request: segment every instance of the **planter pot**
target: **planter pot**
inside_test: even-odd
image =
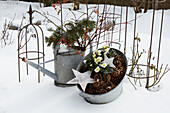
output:
[[[63,53],[58,53],[59,47],[56,46],[55,50],[54,51],[54,59],[57,59],[54,62],[55,69],[55,73],[57,77],[57,81],[55,81],[55,85],[60,86],[70,86],[68,85],[72,86],[73,85],[69,84],[70,85],[66,84],[67,82],[75,77],[72,71],[72,69],[76,69],[78,65],[83,58],[83,57],[78,54],[76,54],[74,49],[70,48],[67,49],[70,51]]]
[[[127,68],[127,60],[124,54],[118,50],[111,48],[112,49],[120,56],[123,61],[124,59],[125,67],[124,65],[125,69],[125,72],[121,78],[120,81],[117,86],[116,86],[110,91],[106,93],[102,94],[90,94],[82,91],[79,85],[78,86],[78,87],[81,91],[80,96],[81,96],[87,101],[93,104],[101,104],[108,103],[116,99],[117,98],[118,98],[122,91],[123,87],[122,88],[123,84],[123,79],[125,75]],[[84,62],[80,62],[80,63],[77,68],[77,70],[81,72],[82,71],[83,63]],[[84,57],[82,61],[92,56],[93,53],[90,53],[90,54],[85,57]]]

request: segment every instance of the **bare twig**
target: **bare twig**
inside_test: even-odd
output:
[[[5,47],[4,46],[12,44],[13,40],[12,38],[12,33],[10,33],[9,28],[12,24],[14,20],[15,16],[14,17],[11,21],[7,21],[7,19],[5,19],[5,21],[3,25],[2,33],[0,37],[1,45],[1,47]],[[11,37],[9,37],[10,35]]]
[[[169,69],[168,64],[166,66],[161,76],[160,75],[162,70],[163,64],[162,64],[158,75],[159,75],[157,80],[155,80],[153,84],[149,86],[148,87],[148,88],[152,87],[156,85],[160,82],[164,75],[170,71],[170,67]],[[158,70],[155,71],[158,72]],[[155,76],[156,76],[156,75],[155,74]]]
[[[135,89],[136,91],[137,89],[134,84],[133,84],[129,78],[128,76],[129,83],[130,82]]]

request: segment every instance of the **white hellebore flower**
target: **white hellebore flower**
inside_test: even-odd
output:
[[[102,57],[98,57],[94,59],[94,62],[97,64],[102,61],[103,58]]]
[[[97,66],[94,71],[97,73],[100,71],[100,67],[98,66]]]
[[[92,53],[97,55],[100,56],[101,56],[101,50],[96,50]]]
[[[108,51],[109,53],[110,48],[107,48],[103,51],[107,53]]]
[[[83,63],[86,64],[87,60],[84,60]]]
[[[109,47],[104,45],[103,48],[106,49]]]
[[[96,54],[96,51],[93,51],[93,54]]]
[[[100,64],[101,67],[106,68],[108,64],[106,63],[102,63],[104,64]]]
[[[94,58],[96,58],[96,54],[95,53],[91,56]]]
[[[101,56],[101,50],[98,50],[97,53],[97,55]]]

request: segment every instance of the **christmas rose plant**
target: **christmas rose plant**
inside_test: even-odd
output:
[[[113,71],[112,67],[116,67],[113,64],[113,60],[115,55],[116,55],[115,51],[111,49],[107,46],[103,46],[103,48],[98,50],[94,51],[91,57],[86,59],[86,60],[83,61],[85,67],[89,69],[91,71],[95,73],[99,73],[103,74],[112,73]]]

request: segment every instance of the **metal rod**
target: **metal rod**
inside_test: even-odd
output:
[[[154,25],[155,15],[155,2],[154,3],[154,7],[153,14],[152,23],[151,34],[150,43],[149,54],[148,59],[149,57],[148,61],[149,59],[148,64],[148,65],[149,67],[150,66],[151,60],[151,56],[152,50],[151,52],[152,48],[153,34]],[[147,77],[146,88],[148,88],[149,84],[149,78],[150,72],[150,68],[148,67],[147,70]],[[155,0],[154,0],[154,1],[155,1]]]
[[[115,2],[117,1],[114,1],[114,5],[113,12],[113,21],[115,20],[115,16],[114,18],[115,14]],[[114,26],[112,29],[111,41],[112,43],[113,41],[114,34],[113,36],[114,33],[113,30],[114,30]],[[112,44],[111,42],[111,46],[112,46]]]
[[[98,1],[98,6],[97,11],[98,9],[97,13],[97,17],[96,28],[97,28],[99,21],[99,12],[100,8],[98,7],[100,7],[99,2],[99,0]],[[98,49],[99,41],[98,43],[98,38],[96,37],[97,44],[96,49]],[[97,31],[96,34],[97,36]]]
[[[104,25],[105,27],[107,23],[107,19],[106,15],[107,17],[106,11],[107,13],[107,4],[104,5],[106,5],[104,13],[105,17],[104,16],[105,20]],[[106,36],[105,38],[106,34],[106,31],[104,31],[104,40],[107,40]],[[106,43],[107,45],[107,42]]]
[[[126,11],[126,18],[125,31],[125,38],[124,49],[124,53],[126,57],[126,50],[127,38],[127,25],[128,13],[128,4],[127,2]]]
[[[89,10],[88,12],[89,9],[87,3],[88,5],[88,0],[86,0],[87,5],[86,3],[87,11],[87,19],[89,15]],[[93,46],[91,42],[90,45],[90,54],[93,50]],[[90,32],[88,35],[90,36]],[[90,41],[92,40],[90,39],[89,39]]]
[[[108,25],[107,24],[107,5],[106,3],[105,15],[105,25],[104,26]],[[108,41],[107,40],[106,34],[107,34],[105,30],[104,35],[104,40]],[[107,41],[106,44],[107,46]]]
[[[163,4],[162,15],[161,19],[161,23],[160,34],[159,43],[158,52],[157,65],[157,70],[159,68],[159,64],[160,52],[161,43],[162,37],[162,31],[163,27],[164,13],[164,2]],[[158,79],[158,78],[157,77],[157,79]]]
[[[42,43],[43,55],[43,62],[45,62],[45,55],[44,57],[45,52],[44,43],[45,39],[44,41],[44,34],[42,29],[38,24],[38,26],[42,33]],[[43,64],[43,68],[45,68],[45,63]],[[44,72],[43,75],[45,76]]]
[[[20,69],[20,58],[19,60],[20,48],[19,50],[20,46],[20,35],[18,35],[18,76],[19,82],[21,82]],[[19,32],[19,34],[20,34],[20,33]]]
[[[63,30],[63,11],[62,8],[63,10],[62,5],[62,1],[61,3],[61,27]]]
[[[137,18],[136,20],[137,16],[137,13],[135,8],[135,15],[134,28],[134,33],[133,44],[132,57],[132,64],[134,64],[135,50],[135,40],[136,34],[136,30]],[[136,1],[136,3],[137,3],[137,2]],[[134,76],[135,76],[135,75],[134,74]],[[135,79],[134,80],[135,82]]]
[[[28,58],[28,54],[27,50],[28,52],[27,41],[27,33],[28,25],[26,28],[25,37],[25,41],[26,47],[25,45],[26,49],[25,47],[26,51],[26,58]],[[26,64],[26,70],[28,76],[28,64]]]
[[[132,0],[130,1],[135,1],[139,3],[162,3],[166,1],[167,0],[163,0],[155,1],[155,2],[152,0],[148,1],[150,0]]]
[[[97,47],[98,48],[99,41],[101,32],[102,27],[102,23],[100,26],[98,39],[97,44],[98,42]],[[102,21],[104,17],[105,5],[105,3],[104,6],[102,16]]]
[[[40,57],[39,52],[40,54],[39,47],[39,39],[38,32],[35,26],[33,25],[32,25],[36,33],[37,37],[36,36],[37,40],[37,49],[38,53],[37,51],[38,57],[38,65],[40,62]],[[40,71],[38,69],[38,83],[40,83]]]
[[[120,1],[122,2],[121,9],[121,11],[120,16],[121,14],[120,19],[120,23],[119,36],[119,41],[120,43],[121,33],[121,29],[122,23],[121,25],[122,21],[122,16],[123,6],[122,6],[124,2],[124,0]]]
[[[137,19],[136,21],[137,15],[136,11],[135,13],[135,17],[134,26],[134,35],[133,44],[132,57],[132,62],[134,62],[135,49],[135,43],[136,31],[136,27]]]

